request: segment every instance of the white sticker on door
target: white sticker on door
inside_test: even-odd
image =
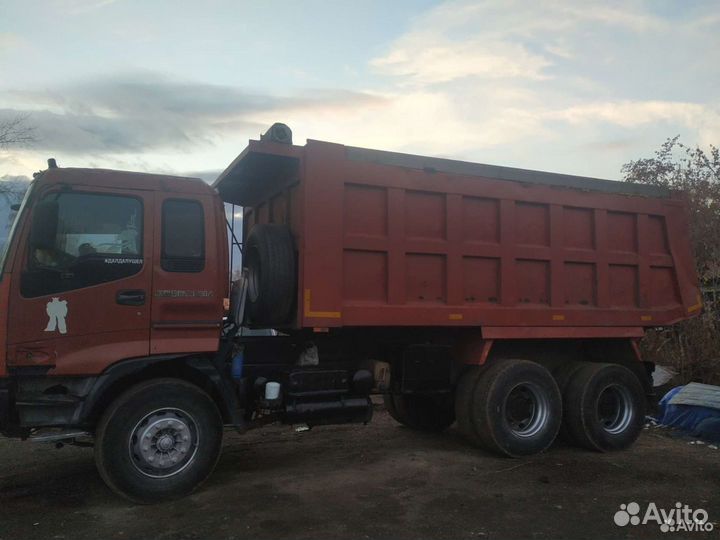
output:
[[[65,300],[61,300],[57,297],[53,297],[51,301],[47,303],[46,310],[49,319],[45,331],[50,332],[59,331],[60,334],[67,334],[66,319],[65,321],[68,312],[67,301]]]

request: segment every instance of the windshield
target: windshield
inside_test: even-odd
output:
[[[34,186],[36,182],[31,182],[24,191],[24,197],[20,188],[18,191],[8,191],[4,193],[4,201],[6,208],[6,212],[0,212],[0,216],[4,216],[6,221],[4,228],[0,223],[0,272],[4,272],[8,248],[16,231],[17,225],[20,220],[20,216],[25,212],[25,208]],[[22,200],[19,210],[13,211],[10,207],[16,203],[22,195]]]

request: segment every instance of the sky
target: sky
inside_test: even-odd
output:
[[[624,162],[650,156],[666,138],[678,135],[686,145],[720,145],[720,1],[537,1],[324,0],[285,1],[195,0],[0,0],[0,121],[25,113],[37,139],[31,146],[0,151],[0,176],[28,175],[45,167],[47,157],[55,157],[60,166],[93,167],[198,175],[210,180],[275,121],[285,122],[293,129],[295,145],[309,138],[367,147],[534,169],[618,179]]]

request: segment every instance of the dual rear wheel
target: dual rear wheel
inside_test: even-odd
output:
[[[628,369],[618,364],[579,362],[564,364],[553,374],[540,364],[525,360],[495,360],[486,366],[468,368],[458,382],[453,406],[448,396],[442,397],[427,395],[389,395],[385,397],[386,407],[392,417],[411,428],[427,431],[443,431],[456,420],[461,433],[472,443],[498,454],[515,457],[535,454],[546,450],[560,433],[562,439],[575,445],[598,451],[607,451],[627,448],[636,440],[642,428],[645,411],[645,399],[643,389],[637,377]]]
[[[551,445],[558,433],[562,417],[562,397],[553,377],[545,368],[536,363],[524,360],[501,360],[484,367],[474,367],[467,370],[459,382],[456,393],[456,414],[460,431],[470,441],[488,450],[508,456],[517,457],[541,452]]]
[[[563,437],[567,442],[596,451],[607,451],[624,449],[632,445],[642,430],[645,414],[645,398],[642,386],[637,377],[627,368],[618,364],[604,363],[579,363],[563,386],[564,413],[563,418]]]

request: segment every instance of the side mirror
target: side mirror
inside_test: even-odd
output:
[[[30,244],[32,248],[51,249],[55,246],[58,224],[58,219],[59,207],[57,201],[45,200],[36,204],[33,210],[32,226],[30,236]]]

